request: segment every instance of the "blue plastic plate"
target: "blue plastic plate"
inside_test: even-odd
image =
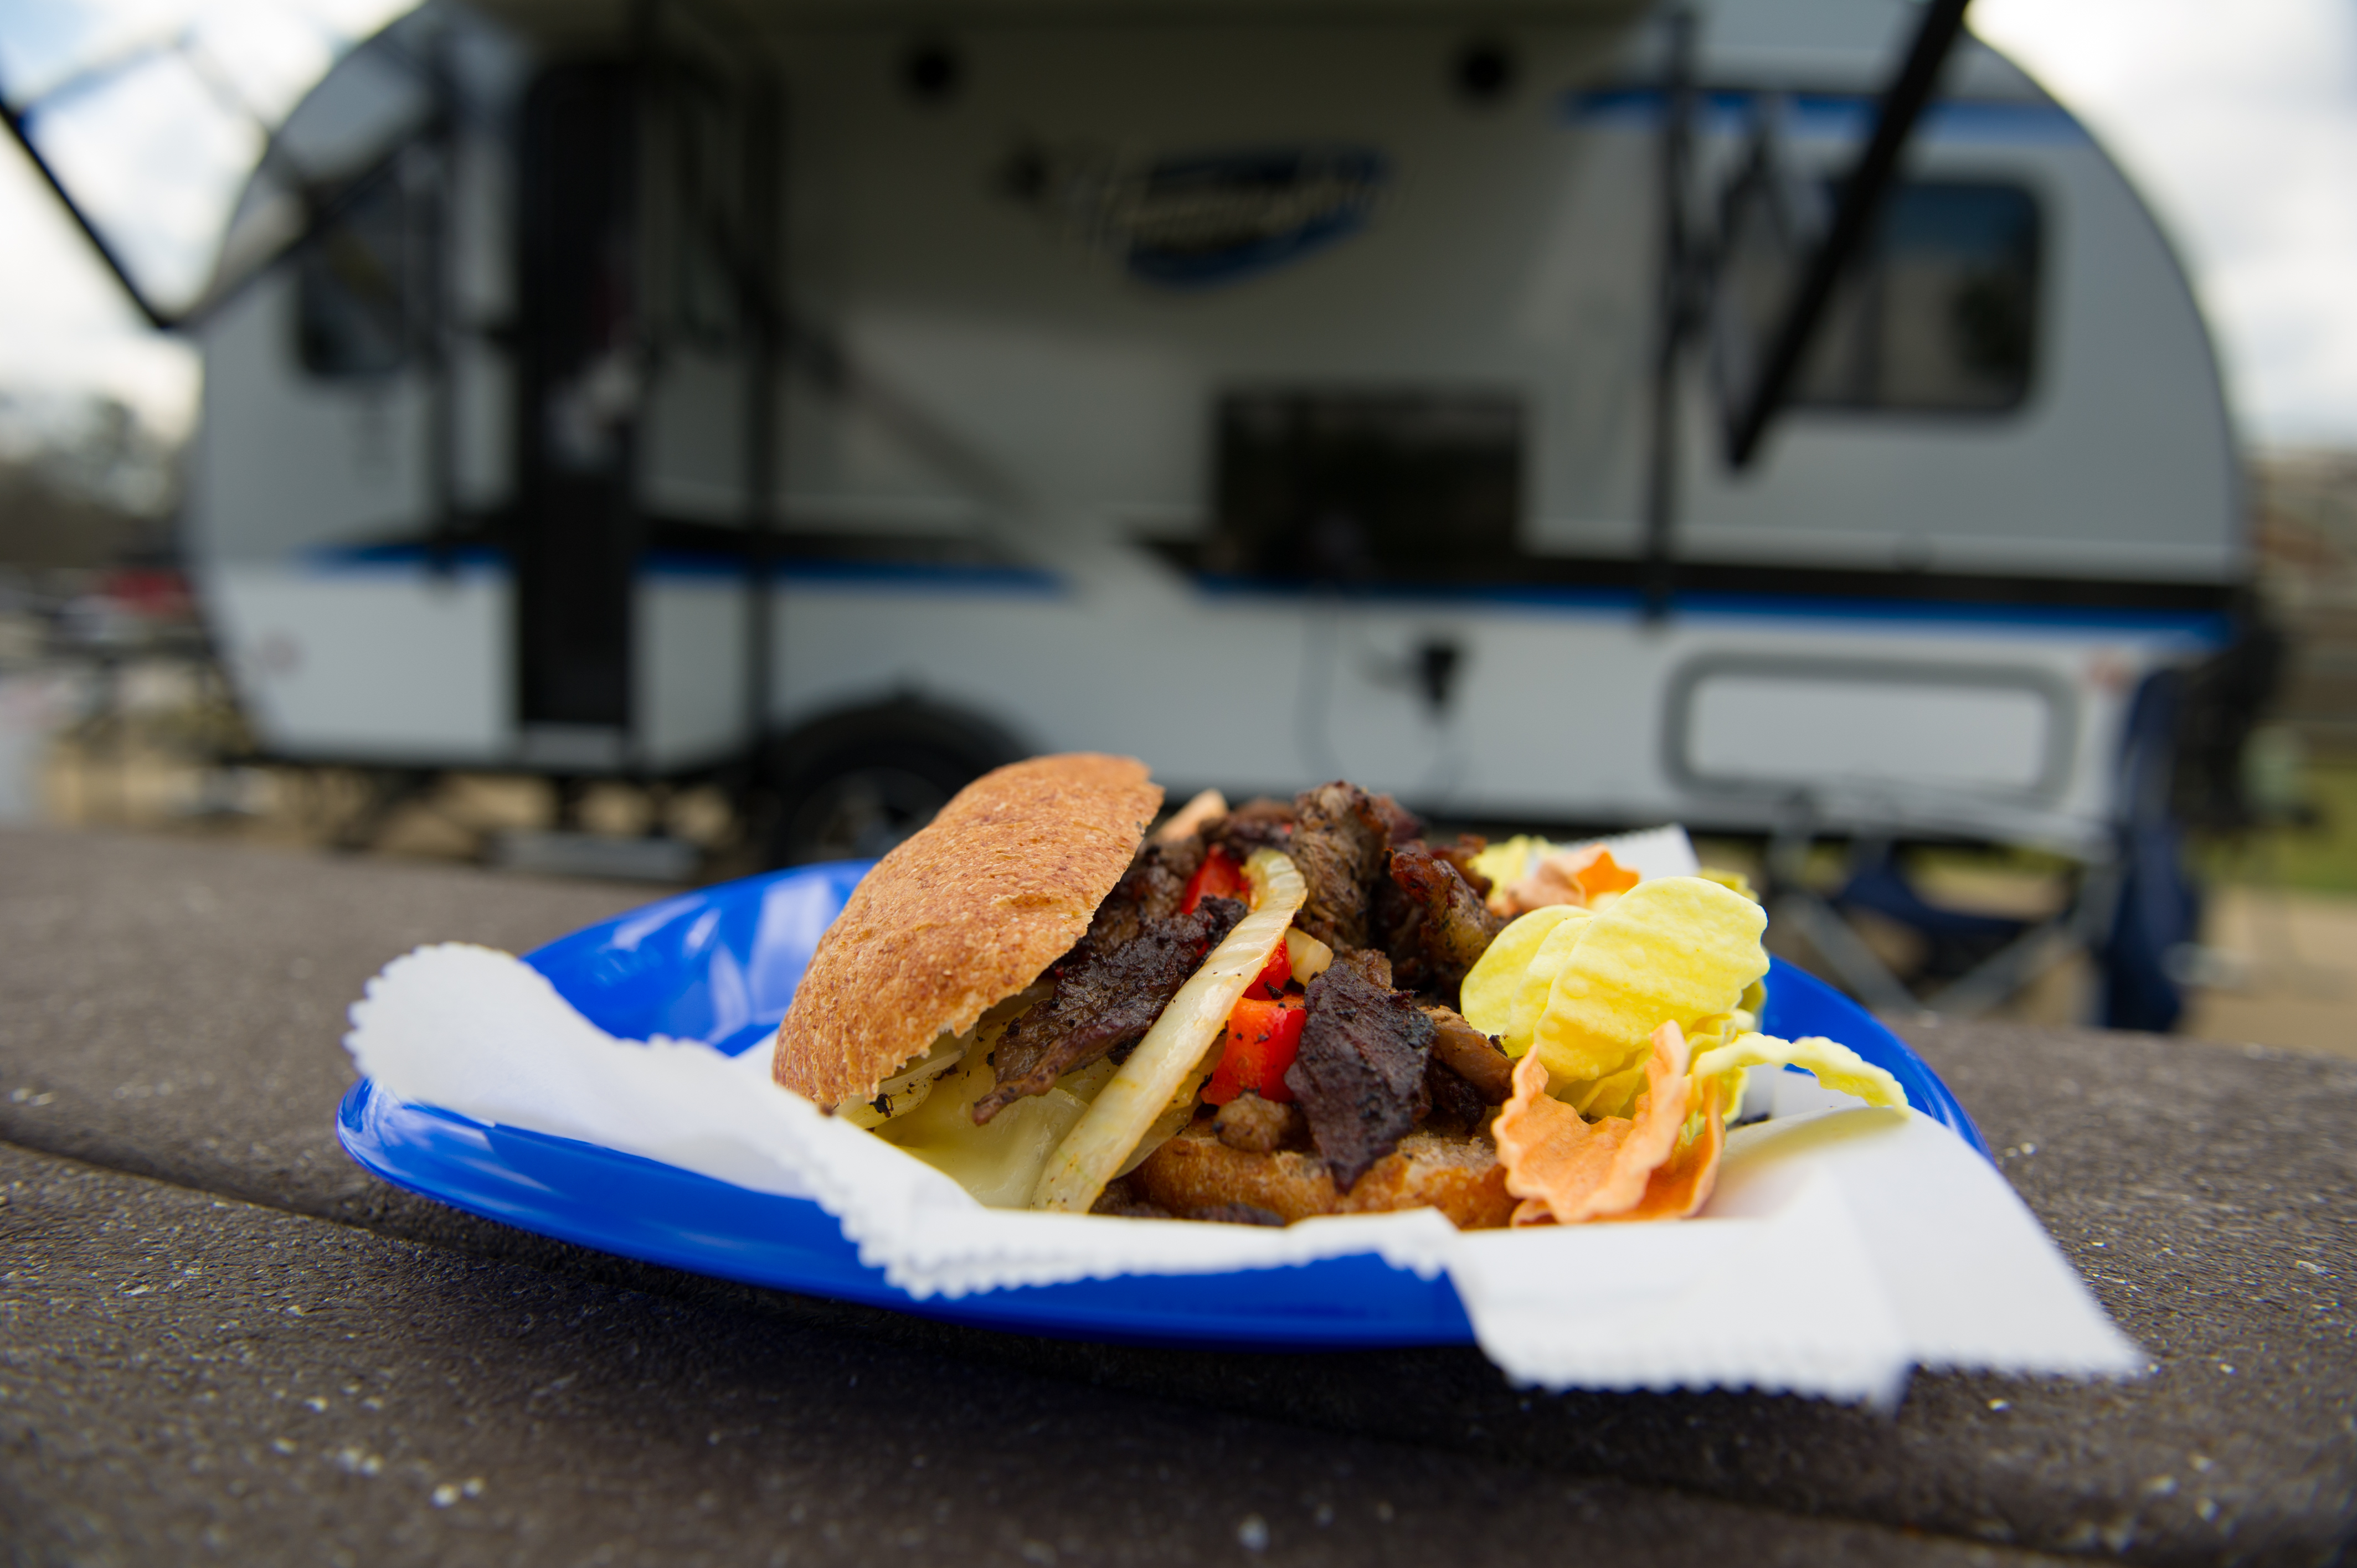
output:
[[[589,1247],[712,1275],[1022,1333],[1141,1343],[1288,1349],[1470,1343],[1470,1326],[1447,1278],[1426,1281],[1369,1255],[1221,1275],[1131,1277],[915,1301],[862,1263],[832,1219],[811,1201],[760,1194],[593,1144],[474,1122],[448,1112],[401,1102],[361,1079],[339,1105],[338,1135],[357,1163],[390,1182],[463,1209]],[[782,1015],[818,939],[867,865],[846,862],[759,876],[668,899],[558,940],[524,958],[587,1017],[616,1036],[700,1038],[733,1055],[759,1044]],[[1987,1155],[1977,1129],[1941,1080],[1895,1036],[1824,983],[1779,961],[1771,969],[1763,1029],[1786,1037],[1828,1035],[1896,1075],[1914,1105]]]

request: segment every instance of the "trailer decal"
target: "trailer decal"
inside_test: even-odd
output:
[[[1390,178],[1390,159],[1374,149],[1343,145],[1266,147],[1135,161],[1108,148],[1085,145],[1056,149],[1026,143],[1009,157],[999,177],[1005,193],[1044,212],[1070,239],[1116,257],[1133,276],[1165,287],[1193,288],[1232,283],[1307,256],[1364,228]]]

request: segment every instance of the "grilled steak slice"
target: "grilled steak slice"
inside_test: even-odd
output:
[[[1431,1055],[1471,1086],[1488,1105],[1501,1104],[1512,1096],[1513,1061],[1494,1041],[1448,1007],[1426,1005],[1422,1009],[1436,1026]]]
[[[1474,868],[1473,860],[1489,846],[1486,836],[1461,832],[1452,843],[1428,845],[1432,853],[1452,865],[1477,894],[1486,898],[1492,889],[1491,880]]]
[[[1205,843],[1222,849],[1240,864],[1248,858],[1254,849],[1265,847],[1289,853],[1295,820],[1293,803],[1263,797],[1253,800],[1205,825],[1201,832]]]
[[[1422,819],[1402,806],[1389,794],[1378,794],[1369,797],[1371,813],[1384,830],[1389,843],[1396,846],[1419,842],[1424,838],[1426,824]]]
[[[1464,877],[1452,861],[1421,844],[1410,844],[1390,852],[1388,886],[1379,892],[1375,907],[1385,949],[1392,959],[1395,984],[1454,1000],[1467,973],[1507,922],[1488,909],[1480,895]]]
[[[1427,1061],[1425,1089],[1431,1108],[1420,1125],[1423,1132],[1462,1136],[1487,1128],[1494,1109],[1483,1100],[1480,1092],[1436,1055]]]
[[[1310,983],[1307,1015],[1298,1053],[1284,1079],[1308,1118],[1313,1143],[1329,1168],[1337,1187],[1346,1193],[1412,1129],[1425,1104],[1425,1075],[1435,1026],[1408,994],[1379,988],[1349,964],[1337,963]]]
[[[1091,1213],[1135,1218],[1168,1219],[1175,1218],[1168,1209],[1141,1197],[1130,1177],[1115,1177],[1108,1183],[1092,1208]]]
[[[1164,920],[1178,914],[1187,883],[1200,867],[1206,851],[1200,839],[1189,837],[1168,843],[1144,845],[1131,869],[1116,890],[1117,896],[1134,899],[1146,921]]]
[[[1335,953],[1335,963],[1351,968],[1361,977],[1379,989],[1386,991],[1394,989],[1394,977],[1389,957],[1384,953],[1375,949],[1338,949]]]
[[[1146,922],[1168,918],[1178,912],[1186,884],[1200,865],[1205,852],[1201,841],[1191,837],[1167,843],[1151,843],[1142,846],[1120,882],[1098,908],[1083,941],[1106,954],[1134,940]]]
[[[1211,950],[1243,919],[1247,908],[1239,900],[1206,897],[1193,914],[1140,920],[1136,935],[1118,947],[1100,948],[1093,930],[1050,971],[1055,988],[1051,997],[1011,1024],[994,1052],[996,1085],[973,1109],[976,1123],[987,1122],[1000,1109],[1024,1096],[1043,1093],[1063,1074],[1140,1039]]]
[[[1296,921],[1302,929],[1335,949],[1369,947],[1371,896],[1384,874],[1389,835],[1375,799],[1348,783],[1339,781],[1302,792],[1295,800],[1295,826],[1289,853],[1308,885],[1308,898]]]

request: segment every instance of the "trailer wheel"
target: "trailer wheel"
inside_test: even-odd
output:
[[[776,808],[764,861],[771,867],[879,856],[924,826],[958,789],[985,772],[1026,754],[1010,737],[984,721],[928,704],[904,703],[830,716],[778,741],[771,751]]]

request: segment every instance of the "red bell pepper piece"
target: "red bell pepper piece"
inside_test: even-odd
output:
[[[1189,880],[1182,893],[1181,913],[1193,913],[1203,898],[1209,897],[1245,898],[1247,884],[1241,866],[1219,848],[1213,848],[1207,853],[1197,871]]]
[[[1247,998],[1275,1000],[1283,994],[1285,987],[1292,980],[1292,964],[1288,949],[1280,942],[1265,969],[1247,985],[1244,994]]]
[[[1297,1054],[1307,1014],[1301,997],[1268,1001],[1247,997],[1238,1002],[1228,1021],[1224,1053],[1202,1096],[1213,1105],[1224,1105],[1247,1089],[1270,1101],[1290,1103],[1295,1099],[1283,1079]]]

